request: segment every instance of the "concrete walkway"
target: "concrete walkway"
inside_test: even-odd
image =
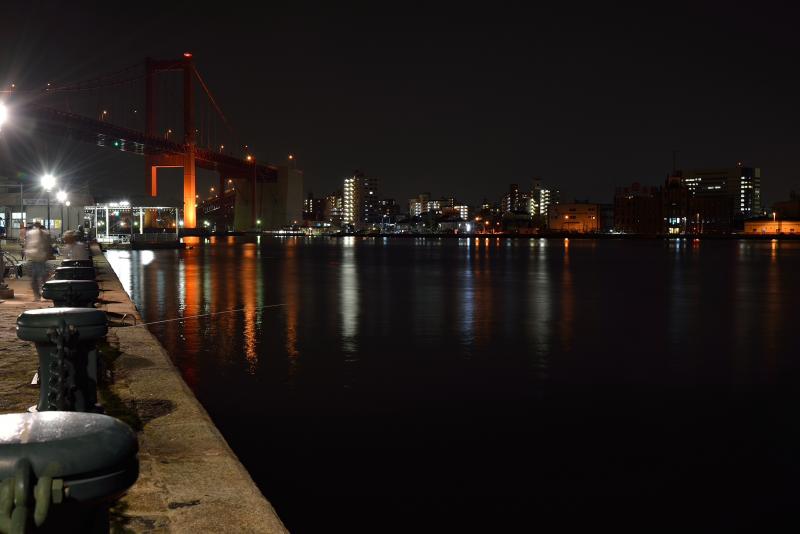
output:
[[[185,383],[158,341],[143,326],[111,327],[108,337],[112,383],[102,396],[102,401],[109,414],[124,420],[137,430],[140,444],[140,476],[137,482],[112,511],[112,532],[146,532],[195,533],[202,532],[283,533],[287,531],[270,504],[261,493]],[[17,297],[0,304],[0,413],[19,412],[36,403],[39,388],[29,385],[38,364],[33,345],[16,339],[15,324],[17,315],[26,309],[51,306],[49,301],[33,302],[29,279],[10,281]],[[123,314],[127,324],[141,324],[141,318],[104,256],[94,256],[103,301],[98,307],[106,311],[112,324],[121,324]]]

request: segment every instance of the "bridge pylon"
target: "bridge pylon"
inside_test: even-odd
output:
[[[157,196],[157,174],[159,168],[183,168],[183,208],[183,228],[196,228],[196,145],[194,111],[194,97],[193,86],[194,68],[191,54],[186,52],[180,60],[162,60],[146,59],[146,92],[145,97],[146,119],[145,130],[147,136],[156,137],[160,134],[156,130],[156,112],[157,106],[156,77],[158,72],[169,71],[183,71],[183,128],[184,154],[147,154],[145,158],[145,169],[146,191],[149,196],[153,197]]]

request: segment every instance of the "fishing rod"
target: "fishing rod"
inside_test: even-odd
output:
[[[208,313],[175,318],[136,324],[132,325],[125,325],[129,327],[139,327],[178,321],[196,318],[207,317],[217,315],[232,313],[248,310],[258,310],[286,306],[286,303],[282,303],[278,304],[273,304],[257,307],[256,308],[244,307],[236,309]],[[125,315],[123,315],[123,321],[125,316]]]

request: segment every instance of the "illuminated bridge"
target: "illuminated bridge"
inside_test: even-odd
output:
[[[120,71],[77,83],[51,85],[35,90],[7,92],[6,100],[17,116],[32,124],[35,130],[55,136],[69,138],[144,157],[144,175],[147,193],[155,198],[158,187],[158,168],[183,168],[184,228],[196,228],[196,167],[217,172],[219,176],[219,191],[223,192],[226,179],[250,185],[243,190],[243,204],[247,209],[249,226],[255,229],[257,220],[256,184],[275,183],[279,180],[279,166],[259,163],[230,124],[194,65],[192,55],[186,52],[180,60],[159,60],[149,59]]]

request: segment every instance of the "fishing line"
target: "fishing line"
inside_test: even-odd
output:
[[[204,314],[195,315],[157,321],[137,324],[128,326],[135,327],[146,326],[151,325],[184,320],[188,319],[206,317],[216,315],[238,312],[248,310],[259,310],[269,308],[287,306],[285,302],[280,304],[274,304],[251,308],[246,307],[218,312],[212,312]]]

